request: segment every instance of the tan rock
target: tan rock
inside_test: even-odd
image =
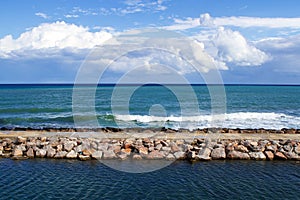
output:
[[[182,151],[177,151],[179,152],[175,152],[174,155],[177,160],[182,160],[186,158],[186,153]]]
[[[54,158],[59,159],[65,158],[68,152],[64,151],[60,151],[56,153],[54,157]]]
[[[269,151],[265,151],[264,154],[265,154],[267,159],[269,160],[273,160],[274,159],[274,155],[273,152],[268,150]]]
[[[250,157],[248,153],[244,153],[239,151],[231,151],[227,154],[227,158],[232,159],[245,160],[249,160],[250,158]]]
[[[242,145],[239,145],[234,148],[235,150],[240,152],[247,153],[249,152],[247,148],[248,147],[246,147]]]
[[[22,152],[21,147],[17,146],[17,148],[16,146],[12,153],[12,156],[15,157],[22,157],[23,155],[23,150]]]
[[[266,160],[266,157],[264,153],[262,152],[250,152],[249,154],[251,159],[256,160]]]
[[[145,157],[148,159],[160,159],[164,158],[164,154],[158,151],[159,150],[155,150],[151,152]]]
[[[132,150],[129,148],[125,149],[122,149],[121,152],[123,152],[127,154],[128,155],[130,155]]]
[[[74,159],[77,158],[77,153],[73,150],[70,151],[70,152],[66,154],[66,158],[70,159]]]
[[[134,154],[132,158],[135,160],[141,160],[142,158],[142,156],[138,154]]]
[[[31,148],[30,147],[26,153],[27,157],[30,158],[34,158],[35,157],[34,152],[35,151]]]
[[[92,158],[89,156],[83,155],[79,155],[78,158],[82,161],[90,160]]]
[[[211,149],[209,148],[205,148],[201,150],[200,150],[197,156],[196,157],[197,160],[210,160],[212,159],[210,155],[211,153]]]
[[[140,147],[138,150],[140,155],[142,156],[147,155],[148,155],[148,148],[146,147]]]
[[[276,152],[275,154],[275,158],[278,159],[283,160],[287,160],[287,157],[281,152]]]
[[[211,155],[212,159],[216,160],[219,159],[225,159],[226,157],[225,149],[223,148],[216,148],[212,150]]]
[[[91,156],[93,159],[101,159],[103,154],[103,152],[101,151],[96,151],[92,153]]]

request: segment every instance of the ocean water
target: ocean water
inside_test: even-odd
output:
[[[300,181],[299,162],[290,161],[275,161],[271,162],[265,161],[258,162],[240,161],[222,161],[200,162],[192,164],[184,161],[178,161],[167,167],[153,172],[140,174],[133,174],[117,171],[107,167],[98,161],[54,160],[45,159],[25,160],[14,161],[9,159],[0,159],[0,199],[220,199],[299,199]]]
[[[270,86],[230,85],[224,87],[226,96],[211,95],[206,85],[192,86],[192,93],[184,86],[175,86],[169,87],[157,85],[150,85],[138,87],[130,86],[124,86],[118,87],[111,85],[97,87],[94,98],[85,97],[85,92],[92,88],[87,86],[81,88],[83,92],[79,104],[74,104],[73,85],[0,85],[0,127],[12,128],[17,127],[43,128],[48,127],[60,128],[73,127],[115,127],[126,128],[130,127],[151,128],[165,127],[170,128],[184,128],[191,129],[211,127],[246,128],[267,128],[271,129],[292,128],[300,128],[300,86]],[[75,115],[78,123],[73,123]]]

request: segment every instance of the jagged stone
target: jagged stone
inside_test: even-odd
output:
[[[225,148],[216,148],[212,150],[211,155],[212,159],[216,160],[219,159],[225,159],[226,157]]]

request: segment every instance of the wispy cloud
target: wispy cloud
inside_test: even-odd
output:
[[[67,18],[78,18],[79,16],[80,15],[76,15],[72,14],[74,15],[68,14],[67,15],[63,15]]]
[[[37,15],[35,16],[41,17],[45,19],[48,19],[50,17],[46,14],[41,12],[38,12],[34,14]]]
[[[273,18],[251,17],[240,16],[224,17],[212,17],[207,13],[202,15],[198,18],[192,18],[180,19],[174,18],[174,24],[165,27],[166,29],[173,30],[183,30],[197,27],[202,26],[231,26],[245,28],[252,27],[275,28],[287,28],[296,29],[300,28],[300,18]]]

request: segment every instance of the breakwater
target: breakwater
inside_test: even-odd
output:
[[[67,136],[59,135],[23,136],[12,136],[7,133],[7,137],[1,136],[0,141],[0,157],[16,159],[41,158],[66,159],[77,159],[81,160],[98,159],[118,159],[122,160],[129,159],[157,159],[176,160],[205,161],[223,159],[252,160],[300,160],[300,139],[279,139],[281,134],[275,134],[277,139],[271,139],[255,138],[249,139],[241,137],[236,137],[235,139],[220,137],[199,137],[199,135],[191,135],[187,138],[182,134],[178,137],[146,137],[117,137],[109,138],[77,137],[74,135]],[[239,136],[244,134],[235,134]]]

